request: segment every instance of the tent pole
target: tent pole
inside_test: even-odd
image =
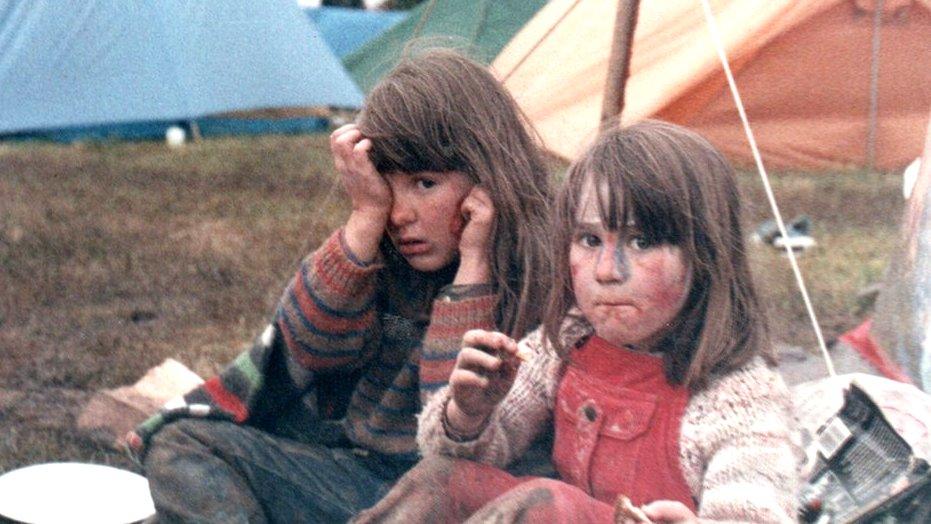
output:
[[[868,126],[867,145],[867,166],[869,171],[873,171],[875,165],[876,151],[876,141],[878,114],[878,85],[882,16],[884,8],[883,0],[875,0],[871,54],[871,59]]]
[[[420,37],[428,19],[429,19],[436,4],[436,0],[429,0],[429,3],[425,7],[415,27],[411,37],[409,40],[412,40]]]
[[[481,15],[478,17],[478,22],[472,35],[472,42],[476,42],[481,34],[485,27],[488,15],[488,2],[483,2],[480,7],[481,11]],[[486,58],[489,60],[493,60],[494,56]]]
[[[640,0],[618,0],[618,4],[612,41],[601,113],[601,125],[603,129],[622,114],[624,103],[624,94],[625,86],[629,73],[633,37],[636,25]]]

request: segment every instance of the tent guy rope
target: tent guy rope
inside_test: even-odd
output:
[[[724,47],[708,0],[700,0],[712,39],[723,68],[745,132],[751,147],[754,159],[764,187],[766,195],[773,213],[780,233],[785,239],[789,238],[782,216],[775,198],[757,145],[746,115],[744,107],[731,71]],[[794,253],[789,242],[784,244],[789,261],[802,296],[810,319],[828,372],[831,377],[836,375],[833,362],[827,350],[825,341]]]
[[[566,18],[581,1],[582,0],[575,0],[569,7],[545,33],[540,37],[511,69],[511,70],[499,78],[502,84],[506,83],[512,74],[517,71],[530,56],[552,33]]]

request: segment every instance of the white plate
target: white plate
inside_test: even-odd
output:
[[[140,521],[154,514],[155,510],[150,494],[147,480],[138,474],[108,466],[82,463],[47,463],[20,468],[0,476],[0,515],[18,521],[30,524],[61,523],[76,523],[123,524]]]

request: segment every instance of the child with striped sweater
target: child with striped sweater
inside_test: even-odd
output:
[[[467,332],[448,387],[431,399],[421,415],[418,440],[425,457],[378,505],[359,516],[359,521],[435,522],[438,514],[447,522],[626,522],[638,513],[655,522],[736,521],[747,522],[793,522],[798,448],[793,444],[789,394],[778,373],[770,367],[765,321],[749,275],[740,225],[739,197],[731,168],[706,140],[682,128],[659,122],[648,122],[605,132],[571,168],[557,201],[554,225],[555,276],[543,327],[518,343],[505,334],[480,330]],[[561,480],[515,477],[500,469],[522,455],[535,434],[555,428],[553,460]],[[627,512],[617,512],[617,501],[628,502]]]
[[[341,522],[376,502],[417,460],[415,416],[432,393],[446,384],[462,336],[468,329],[495,329],[521,337],[541,321],[538,281],[547,272],[546,223],[549,184],[542,158],[512,99],[485,68],[451,51],[430,51],[404,60],[372,90],[356,123],[337,129],[329,138],[334,162],[353,206],[347,222],[303,261],[281,298],[272,323],[252,347],[221,373],[141,425],[128,439],[146,472],[160,522]]]

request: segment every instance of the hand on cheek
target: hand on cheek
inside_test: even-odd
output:
[[[453,283],[459,284],[480,283],[487,283],[491,280],[489,257],[489,252],[495,220],[495,209],[490,195],[482,188],[475,186],[465,198],[460,206],[460,214],[462,221],[450,225],[457,228],[460,223],[462,228],[459,242],[460,268]]]

